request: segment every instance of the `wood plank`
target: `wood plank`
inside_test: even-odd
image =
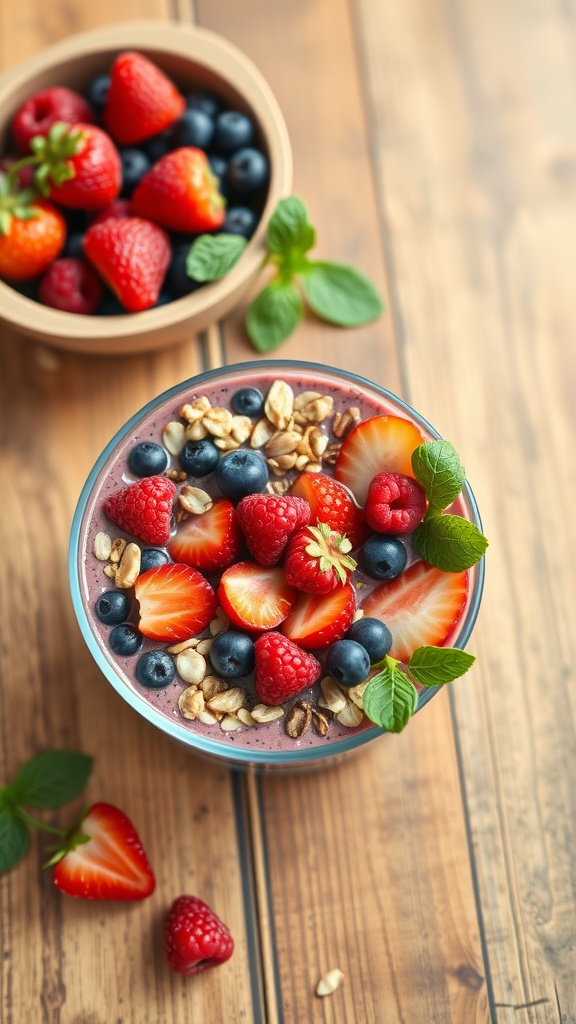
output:
[[[576,874],[574,863],[576,738],[574,720],[574,559],[566,556],[574,494],[572,443],[576,424],[574,408],[574,307],[571,256],[576,209],[576,99],[571,58],[574,24],[568,8],[541,1],[531,5],[411,0],[404,4],[359,0],[361,37],[374,122],[379,184],[394,270],[394,301],[404,338],[410,396],[459,447],[477,491],[491,543],[486,598],[472,647],[480,658],[474,684],[455,687],[453,696],[490,969],[494,1017],[507,1024],[520,1020],[561,1024],[576,1021],[576,928],[573,914]]]

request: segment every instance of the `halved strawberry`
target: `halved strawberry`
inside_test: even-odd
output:
[[[363,510],[358,508],[347,488],[333,478],[320,474],[302,473],[295,481],[290,490],[291,494],[304,499],[309,503],[312,513],[310,523],[315,525],[321,522],[327,523],[332,530],[349,538],[354,549],[360,546],[368,536],[368,531]]]
[[[91,806],[76,829],[68,839],[60,859],[52,858],[51,863],[55,863],[53,874],[54,883],[62,891],[72,896],[90,899],[127,901],[146,898],[155,890],[155,879],[140,839],[133,825],[123,811],[110,804],[100,802]]]
[[[234,507],[228,499],[222,499],[215,502],[210,509],[199,515],[193,515],[179,525],[176,534],[167,547],[173,560],[207,571],[226,569],[237,558],[241,537]]]
[[[286,582],[282,568],[262,566],[252,562],[244,561],[232,566],[223,573],[217,595],[223,609],[232,623],[245,629],[258,631],[272,629],[279,624],[287,617],[296,598],[296,591]]]
[[[387,625],[392,634],[393,640],[390,656],[405,663],[417,647],[428,645],[439,646],[445,644],[452,634],[465,605],[468,591],[468,572],[453,573],[440,570],[421,560],[413,565],[394,581],[383,583],[368,595],[362,606],[365,616],[378,618]]]
[[[400,473],[413,478],[411,458],[414,449],[425,440],[413,422],[401,417],[384,415],[370,418],[361,422],[351,430],[341,446],[335,468],[335,478],[347,486],[361,506],[365,505],[370,482],[377,474],[386,471]]]
[[[197,570],[187,565],[177,564],[165,564],[150,569],[138,577],[134,588],[140,611],[139,631],[153,640],[179,642],[195,636],[208,626],[215,613],[217,604],[213,588]]]
[[[343,637],[352,623],[356,606],[355,590],[349,583],[326,594],[299,594],[288,617],[282,623],[280,630],[285,636],[307,650],[324,649]]]

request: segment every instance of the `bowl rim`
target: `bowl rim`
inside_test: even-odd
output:
[[[164,391],[141,408],[116,432],[95,463],[83,487],[75,510],[71,528],[68,558],[69,581],[74,611],[84,639],[99,668],[123,699],[146,720],[174,739],[185,744],[192,752],[217,758],[222,763],[239,768],[252,765],[273,767],[279,765],[298,767],[303,764],[325,761],[360,748],[387,732],[376,725],[326,745],[288,751],[268,751],[231,746],[189,731],[177,722],[173,722],[132,689],[116,674],[104,655],[91,628],[83,604],[80,585],[78,547],[85,509],[94,484],[104,465],[119,443],[139,421],[156,407],[187,389],[200,387],[227,373],[252,370],[272,372],[284,369],[333,374],[374,390],[394,403],[435,439],[441,437],[437,430],[420,414],[393,392],[353,372],[312,362],[296,360],[253,360],[205,371]],[[473,591],[468,609],[452,647],[464,649],[477,619],[484,585],[485,561],[483,557],[475,567]],[[476,501],[470,485],[466,479],[462,490],[474,523],[481,529],[482,525]],[[417,709],[421,710],[442,687],[430,687],[420,694]]]
[[[105,334],[124,340],[160,329],[168,330],[205,315],[234,292],[243,288],[256,273],[264,258],[266,225],[278,200],[289,193],[292,184],[293,166],[292,152],[286,124],[277,100],[262,73],[243,51],[218,33],[189,24],[159,20],[127,21],[74,34],[27,58],[0,74],[0,106],[33,75],[48,71],[57,64],[101,49],[105,52],[124,49],[156,51],[203,64],[243,96],[259,123],[270,154],[270,180],[266,202],[256,230],[237,264],[220,280],[209,283],[189,295],[162,306],[136,313],[101,317],[67,313],[46,307],[19,293],[7,282],[0,280],[0,318],[19,330],[40,332],[45,339],[85,337],[87,342],[96,341]]]

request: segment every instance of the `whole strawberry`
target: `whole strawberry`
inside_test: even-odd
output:
[[[151,476],[142,479],[109,496],[104,503],[104,512],[111,521],[122,530],[132,535],[147,545],[164,545],[170,540],[172,509],[176,496],[176,488],[172,481],[162,476]]]
[[[93,111],[85,99],[78,93],[66,87],[53,86],[36,93],[27,99],[17,110],[12,121],[12,133],[17,146],[24,153],[28,152],[31,139],[35,136],[46,136],[52,126],[57,122],[65,122],[71,125],[80,123],[91,124],[94,119]]]
[[[316,682],[321,674],[321,667],[316,658],[279,633],[272,630],[259,637],[255,644],[255,684],[258,697],[263,704],[274,706],[281,704]]]
[[[120,301],[124,308],[131,312],[138,312],[154,306],[158,298],[171,257],[171,246],[167,235],[160,227],[144,219],[133,217],[108,219],[89,228],[84,238],[83,246],[85,255]]]
[[[205,153],[193,147],[185,147],[171,152],[159,160],[141,180],[132,195],[132,211],[135,215],[148,218],[168,229],[181,232],[208,232],[221,227],[225,216],[225,202],[218,189],[218,179],[214,176]]]
[[[242,499],[236,509],[237,518],[251,554],[259,564],[266,566],[274,565],[279,561],[290,538],[298,528],[305,526],[310,520],[311,510],[307,502],[300,498],[286,495],[281,496],[258,494],[253,494]]]
[[[336,480],[323,474],[302,473],[292,485],[291,493],[308,501],[312,509],[311,524],[325,522],[336,532],[348,537],[354,550],[360,546],[368,535],[364,512],[355,503],[349,490]]]
[[[65,243],[66,233],[65,221],[59,211],[49,203],[37,199],[35,191],[11,192],[8,177],[0,172],[0,277],[15,282],[31,280],[46,269],[60,253]]]
[[[111,81],[104,111],[104,124],[116,142],[123,146],[130,146],[150,138],[170,126],[185,110],[186,102],[170,79],[153,63],[140,53],[127,51],[119,55],[114,62],[111,72]]]
[[[98,210],[107,206],[118,196],[122,181],[120,157],[114,143],[103,130],[93,125],[82,123],[72,125],[59,121],[50,128],[46,137],[36,136],[32,144],[33,156],[25,158],[26,162],[35,164],[34,183],[43,194],[64,207],[86,210]]]
[[[292,586],[307,593],[318,594],[326,594],[338,586],[346,583],[351,573],[356,567],[356,561],[348,554],[352,547],[351,542],[345,537],[331,530],[328,524],[321,523],[317,526],[308,526],[299,530],[289,542],[284,563],[284,571],[287,582]]]
[[[170,966],[174,971],[186,975],[192,975],[216,966],[229,960],[233,953],[234,943],[228,928],[207,904],[198,898],[190,895],[182,895],[173,902],[168,913],[164,930],[164,949]]]

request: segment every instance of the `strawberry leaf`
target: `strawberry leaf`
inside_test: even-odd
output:
[[[471,666],[475,662],[475,657],[459,649],[430,646],[423,646],[415,650],[407,663],[407,667],[412,677],[421,685],[427,687],[441,686],[462,676]]]
[[[41,753],[33,757],[20,767],[10,788],[14,799],[18,802],[38,808],[55,808],[67,803],[76,797],[84,788],[92,769],[93,761],[91,757],[77,752],[65,750],[54,750]]]
[[[6,809],[0,809],[0,873],[6,872],[16,864],[25,853],[29,843],[28,829],[23,821],[13,813]]]
[[[404,729],[416,709],[418,702],[418,693],[414,685],[395,660],[387,657],[380,672],[369,680],[363,694],[363,710],[370,720],[387,731],[397,733]]]
[[[450,572],[461,572],[471,567],[481,559],[488,545],[488,540],[473,523],[459,516],[444,514],[423,522],[414,531],[414,542],[423,559],[438,569]]]

